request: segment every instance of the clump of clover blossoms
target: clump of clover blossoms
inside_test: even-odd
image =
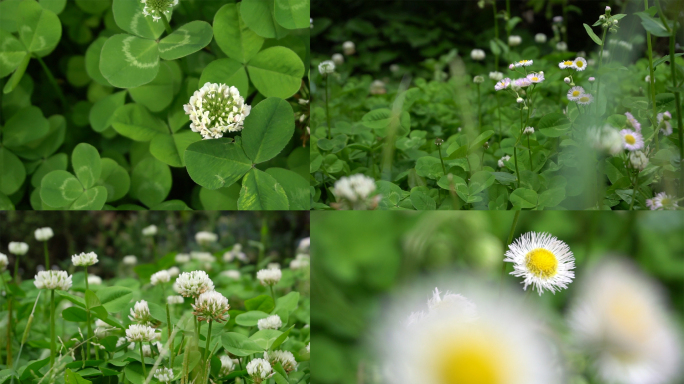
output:
[[[163,15],[169,16],[171,12],[172,8],[178,4],[179,0],[139,0],[144,4],[143,13],[144,16],[151,16],[156,23],[161,19]]]
[[[184,104],[184,111],[190,118],[192,122],[190,127],[193,132],[198,132],[202,135],[204,139],[221,138],[225,132],[237,132],[242,130],[245,118],[250,114],[251,106],[245,104],[245,100],[240,94],[237,87],[207,82],[204,86],[193,94],[190,99],[188,104]]]

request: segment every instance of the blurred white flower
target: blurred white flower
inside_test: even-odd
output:
[[[578,101],[581,96],[585,94],[585,91],[583,87],[579,86],[575,86],[571,88],[570,88],[567,94],[567,96],[568,100],[573,101]]]
[[[474,83],[479,84],[483,83],[484,81],[484,77],[480,75],[476,75],[478,76],[474,76],[473,81]]]
[[[132,255],[127,255],[122,260],[124,265],[131,266],[135,266],[137,263],[137,257]]]
[[[5,271],[7,266],[9,263],[7,255],[0,253],[0,273]]]
[[[91,285],[101,285],[103,281],[102,278],[96,275],[89,274],[88,277],[88,284]]]
[[[584,71],[586,68],[588,64],[587,65],[587,60],[582,57],[577,57],[574,61],[574,67],[572,67],[578,71]]]
[[[309,253],[310,247],[310,237],[306,237],[306,238],[301,239],[297,247],[297,250],[298,252]]]
[[[76,266],[81,266],[85,267],[94,265],[94,264],[98,263],[98,257],[93,251],[88,253],[81,253],[77,255],[72,255],[72,263]]]
[[[339,53],[336,53],[332,55],[332,60],[334,64],[338,66],[343,64],[344,62],[344,57],[343,55]]]
[[[268,329],[272,329],[276,330],[282,327],[282,321],[278,315],[272,315],[262,319],[259,319],[257,325],[259,330]]]
[[[541,33],[537,33],[535,36],[535,42],[541,44],[546,43],[547,39],[547,37],[545,34]]]
[[[533,127],[526,127],[523,132],[523,134],[529,135],[534,134],[535,131]]]
[[[200,262],[207,263],[211,263],[216,261],[214,256],[211,253],[207,252],[200,252],[193,251],[190,255],[191,258]]]
[[[63,290],[65,291],[70,289],[72,285],[72,276],[68,275],[66,271],[60,271],[51,270],[47,271],[40,271],[35,277],[34,285],[39,289],[46,289],[53,290],[51,289]]]
[[[8,248],[9,252],[13,254],[18,256],[26,254],[28,251],[28,244],[21,242],[10,242],[8,246]]]
[[[282,272],[278,269],[263,269],[258,271],[256,276],[262,285],[267,286],[272,286],[277,284],[280,280],[282,276]]]
[[[340,199],[345,199],[354,202],[365,200],[376,190],[375,180],[362,174],[356,174],[348,177],[343,177],[336,181],[332,192]]]
[[[137,324],[146,325],[150,325],[152,319],[151,316],[148,304],[145,300],[140,300],[135,303],[133,308],[130,309],[129,321],[130,320]]]
[[[587,141],[594,149],[608,152],[612,155],[615,155],[623,151],[623,139],[621,134],[615,129],[608,125],[601,127],[593,127],[588,129],[587,134]]]
[[[236,243],[230,251],[224,253],[223,258],[224,262],[231,262],[236,258],[241,261],[246,262],[248,261],[246,254],[242,252],[242,248],[241,244],[237,243]]]
[[[249,362],[246,367],[247,371],[251,378],[254,384],[260,384],[264,381],[272,376],[272,368],[269,362],[263,359],[257,358]]]
[[[54,235],[53,230],[49,227],[42,227],[44,228],[39,228],[35,230],[34,234],[37,241],[46,241],[53,237]]]
[[[556,44],[556,50],[560,51],[562,52],[567,51],[568,47],[566,42],[561,41]]]
[[[280,264],[276,262],[272,262],[274,263],[269,263],[267,266],[268,269],[280,269]]]
[[[198,132],[202,135],[203,139],[214,139],[223,137],[223,134],[227,132],[237,132],[242,130],[244,121],[251,111],[251,106],[246,104],[237,87],[207,82],[198,90],[192,95],[188,103],[183,106],[185,112],[189,117],[191,121],[190,127],[193,132]]]
[[[221,322],[226,320],[226,313],[229,309],[228,299],[224,297],[221,293],[214,291],[208,291],[199,295],[195,302],[192,306],[194,310],[193,313],[197,317],[198,321],[210,321]]]
[[[673,133],[673,128],[671,122],[672,117],[670,111],[665,111],[665,112],[657,114],[658,127],[660,128],[660,132],[667,137]]]
[[[651,199],[647,199],[646,202],[647,207],[651,210],[676,210],[678,206],[676,199],[676,197],[668,195],[664,192],[661,192]]]
[[[508,45],[511,46],[517,46],[521,44],[522,43],[522,39],[520,36],[514,35],[512,35],[508,37]]]
[[[371,84],[369,88],[369,92],[373,95],[377,95],[386,94],[386,88],[385,83],[381,80],[374,80]]]
[[[505,167],[505,162],[510,160],[510,155],[506,155],[504,156],[498,160],[498,164],[497,165],[501,168]]]
[[[159,382],[163,382],[167,383],[172,381],[174,376],[173,371],[174,370],[164,367],[160,367],[162,368],[157,368],[157,369],[154,374],[154,376]]]
[[[290,269],[295,270],[303,269],[309,266],[310,264],[310,259],[309,255],[302,254],[298,254],[295,259],[293,259],[290,263]]]
[[[172,266],[167,271],[169,275],[171,278],[176,277],[180,274],[180,271],[178,267]]]
[[[624,148],[630,151],[640,150],[644,148],[644,140],[642,135],[638,132],[634,131],[630,129],[624,129],[620,131],[624,141]]]
[[[639,150],[640,151],[636,151],[630,152],[629,157],[630,163],[634,169],[641,171],[645,169],[649,162],[648,158],[644,152]]]
[[[183,304],[184,300],[183,296],[173,295],[175,296],[168,296],[167,298],[167,302],[169,305],[182,304]]]
[[[472,60],[479,61],[481,61],[485,59],[485,52],[481,49],[473,49],[471,52],[471,56]]]
[[[350,41],[347,41],[343,43],[343,53],[348,56],[351,55],[355,54],[356,50],[355,51],[355,46],[354,42]]]
[[[325,77],[330,74],[334,73],[335,69],[335,63],[330,60],[326,60],[319,63],[318,68],[320,74]]]
[[[169,272],[170,271],[165,270],[161,270],[151,275],[150,280],[152,285],[156,285],[166,283],[170,282],[171,276]]]
[[[288,351],[280,350],[274,350],[269,353],[264,351],[264,359],[268,361],[273,367],[278,363],[280,363],[282,367],[288,374],[293,371],[297,371],[297,363],[292,353]]]
[[[499,81],[503,79],[503,73],[494,71],[496,72],[490,72],[489,74],[489,78],[496,81]]]
[[[396,64],[391,64],[389,68],[391,73],[396,74],[400,72],[401,68],[398,64],[394,63]]]
[[[208,244],[216,242],[218,240],[218,236],[214,233],[205,231],[200,231],[195,235],[195,239],[198,244],[203,245],[208,245]]]
[[[158,335],[152,327],[145,325],[135,324],[131,324],[126,330],[126,337],[129,342],[143,342],[143,343],[155,341],[157,339]]]
[[[588,105],[592,103],[593,101],[593,95],[585,93],[586,94],[581,95],[576,102],[577,104],[584,105]]]
[[[241,276],[241,275],[240,271],[236,270],[228,270],[221,272],[221,276],[222,275],[235,280],[239,280]]]
[[[177,263],[181,264],[188,263],[190,260],[190,255],[183,253],[178,253],[174,258]]]
[[[155,225],[150,225],[150,226],[143,228],[142,232],[143,236],[155,236],[158,232],[157,226]]]
[[[227,355],[221,355],[220,357],[221,367],[220,371],[219,376],[226,376],[233,371],[235,365],[232,359]]]
[[[175,287],[180,294],[184,297],[197,297],[205,292],[214,290],[214,284],[206,272],[199,270],[201,271],[184,272],[180,274],[175,283]]]

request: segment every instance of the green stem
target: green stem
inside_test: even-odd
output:
[[[446,176],[446,171],[444,162],[442,157],[441,150],[441,145],[437,147],[441,164],[443,171],[444,176]]]
[[[600,89],[601,77],[599,74],[600,69],[602,64],[603,55],[605,44],[605,39],[606,33],[608,28],[603,28],[603,31],[601,48],[599,64],[597,71],[597,82],[596,80],[597,86],[596,101],[595,106],[596,104],[595,110],[596,114],[598,114],[598,110]]]
[[[497,40],[499,40],[499,30],[497,16],[496,0],[492,1],[494,17],[495,38]],[[498,71],[499,55],[495,53],[495,71]]]
[[[647,43],[650,75],[649,79],[650,87],[650,93],[653,111],[652,124],[655,128],[655,132],[654,137],[656,148],[657,152],[659,148],[658,135],[658,130],[656,126],[657,116],[657,111],[655,99],[655,83],[653,63],[652,43],[651,38],[651,34],[647,30]],[[648,11],[648,0],[644,0],[645,10]]]
[[[143,351],[143,341],[139,342],[139,350],[141,359],[141,363],[143,371],[143,376],[145,381],[147,379],[146,366]]]
[[[44,241],[44,245],[45,261],[45,270],[48,271],[52,268],[50,268],[49,256],[48,252],[47,241]]]
[[[6,366],[12,366],[12,354],[11,343],[12,339],[11,335],[12,327],[12,323],[13,301],[13,297],[8,290],[8,295],[10,295],[8,299],[8,323],[6,337],[7,342],[6,347],[7,354],[6,359]]]
[[[530,142],[530,137],[529,133],[527,138],[528,144],[529,155],[530,165],[530,171],[533,171],[532,153]]]
[[[499,147],[503,137],[502,130],[501,111],[501,106],[498,94],[498,91],[495,95],[495,96],[497,103],[497,110],[499,134]]]
[[[636,190],[638,186],[638,170],[637,173],[633,182],[632,183],[633,188],[632,192],[632,196],[629,208],[630,211],[633,210],[634,201],[636,200]],[[630,182],[631,180],[631,174],[630,176]]]
[[[328,139],[332,139],[331,132],[331,123],[329,109],[329,75],[326,75],[325,99],[326,116],[326,120],[328,128]]]
[[[270,290],[272,298],[273,298],[275,304],[275,302],[276,298],[275,297],[274,290],[272,285],[269,285]]]
[[[173,367],[174,363],[174,340],[172,336],[172,328],[170,318],[170,311],[168,301],[167,301],[166,305],[167,325],[168,323],[167,329],[168,327],[168,340],[170,351],[170,359],[171,367]]]
[[[16,254],[15,256],[14,275],[15,284],[19,285],[19,281],[18,266],[19,258]]]
[[[520,214],[521,210],[516,210],[514,216],[510,231],[509,230],[509,235],[507,239],[507,246],[511,244],[517,223],[519,219]],[[501,278],[501,284],[503,284],[503,279],[505,275],[506,263],[502,261]]]
[[[674,92],[677,118],[679,131],[678,137],[679,141],[680,161],[684,158],[684,128],[681,107],[680,92],[676,90]],[[670,37],[669,54],[670,52],[670,65],[673,87],[677,90],[676,74],[675,51],[676,29],[677,23],[673,22],[672,33]],[[680,196],[684,196],[684,165],[680,164],[680,168],[681,176],[679,185],[680,189]],[[678,6],[675,15],[679,15],[680,10],[682,3],[678,1]],[[656,139],[658,136],[657,127],[655,133]]]
[[[207,340],[206,338],[205,348],[203,352],[203,361],[205,374],[204,375],[204,379],[202,383],[206,382],[206,378],[208,378],[209,374],[208,368],[209,366],[208,362],[206,360],[211,357],[207,355],[209,350],[211,337],[212,327],[213,322],[209,319],[208,329]]]
[[[162,11],[161,13],[162,21],[163,21],[167,34],[169,34],[173,33],[173,31],[166,16]]]
[[[478,82],[477,86],[478,102],[478,130],[481,134],[482,127],[481,118],[481,98],[480,85]]]
[[[51,369],[54,365],[56,352],[56,338],[55,315],[55,304],[54,293],[56,291],[52,289],[50,298],[51,302],[50,307],[50,329],[51,333],[50,348],[51,352],[50,357],[50,365]]]
[[[88,339],[89,339],[86,344],[86,348],[87,358],[88,360],[90,357],[90,350],[91,344],[90,340],[92,340],[93,335],[92,330],[90,312],[88,302],[88,300],[85,300],[86,306],[87,329],[88,333]],[[85,268],[84,266],[85,272],[85,277],[86,293],[89,289],[88,278],[88,270],[87,265]]]
[[[35,58],[38,60],[44,70],[49,81],[55,90],[57,95],[59,98],[65,111],[69,110],[68,104],[64,95],[55,78],[52,73],[48,67],[41,58],[36,56]]]

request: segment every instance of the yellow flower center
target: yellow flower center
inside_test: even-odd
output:
[[[625,135],[625,140],[628,144],[632,145],[636,143],[636,140],[634,136],[630,134],[626,134],[628,135]]]
[[[535,76],[533,76],[532,79],[532,81],[539,81],[539,78]]]
[[[573,63],[573,61],[566,61],[563,63],[567,66],[571,66]]]
[[[575,64],[576,66],[581,68],[581,66],[582,68],[584,63],[581,61],[577,61]]]
[[[586,96],[582,96],[580,99],[581,102],[588,102],[589,100],[590,99]]]
[[[558,268],[558,261],[553,253],[543,248],[535,248],[526,255],[525,263],[528,270],[538,277],[543,278],[548,278],[556,275]]]
[[[671,199],[666,197],[666,198],[661,199],[661,204],[664,206],[669,206],[671,203]]]
[[[503,382],[504,371],[501,362],[496,350],[493,345],[482,340],[478,337],[466,337],[459,340],[455,346],[453,343],[448,344],[440,351],[436,374],[439,384],[499,384]]]
[[[575,90],[572,92],[572,96],[575,97],[579,96],[581,94],[579,90]]]

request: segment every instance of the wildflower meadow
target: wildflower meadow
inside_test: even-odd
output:
[[[151,209],[309,210],[307,177],[308,74],[310,17],[308,0],[94,0],[2,0],[0,10],[0,209],[73,210]]]
[[[308,215],[279,214],[163,213],[147,215],[135,212],[117,213],[88,213],[20,214],[0,213],[0,277],[2,281],[0,304],[1,321],[0,384],[40,383],[101,384],[125,383],[138,384],[171,383],[310,384],[310,268]]]
[[[506,212],[425,212],[414,214],[399,212],[314,212],[312,238],[313,276],[312,321],[315,355],[311,373],[314,383],[331,384],[476,384],[679,384],[684,376],[684,255],[684,218],[679,212]]]
[[[312,77],[311,196],[313,209],[471,209],[678,210],[684,197],[682,111],[684,4],[679,0],[613,1],[508,1],[362,2],[350,0],[334,11],[314,3],[312,18]]]

